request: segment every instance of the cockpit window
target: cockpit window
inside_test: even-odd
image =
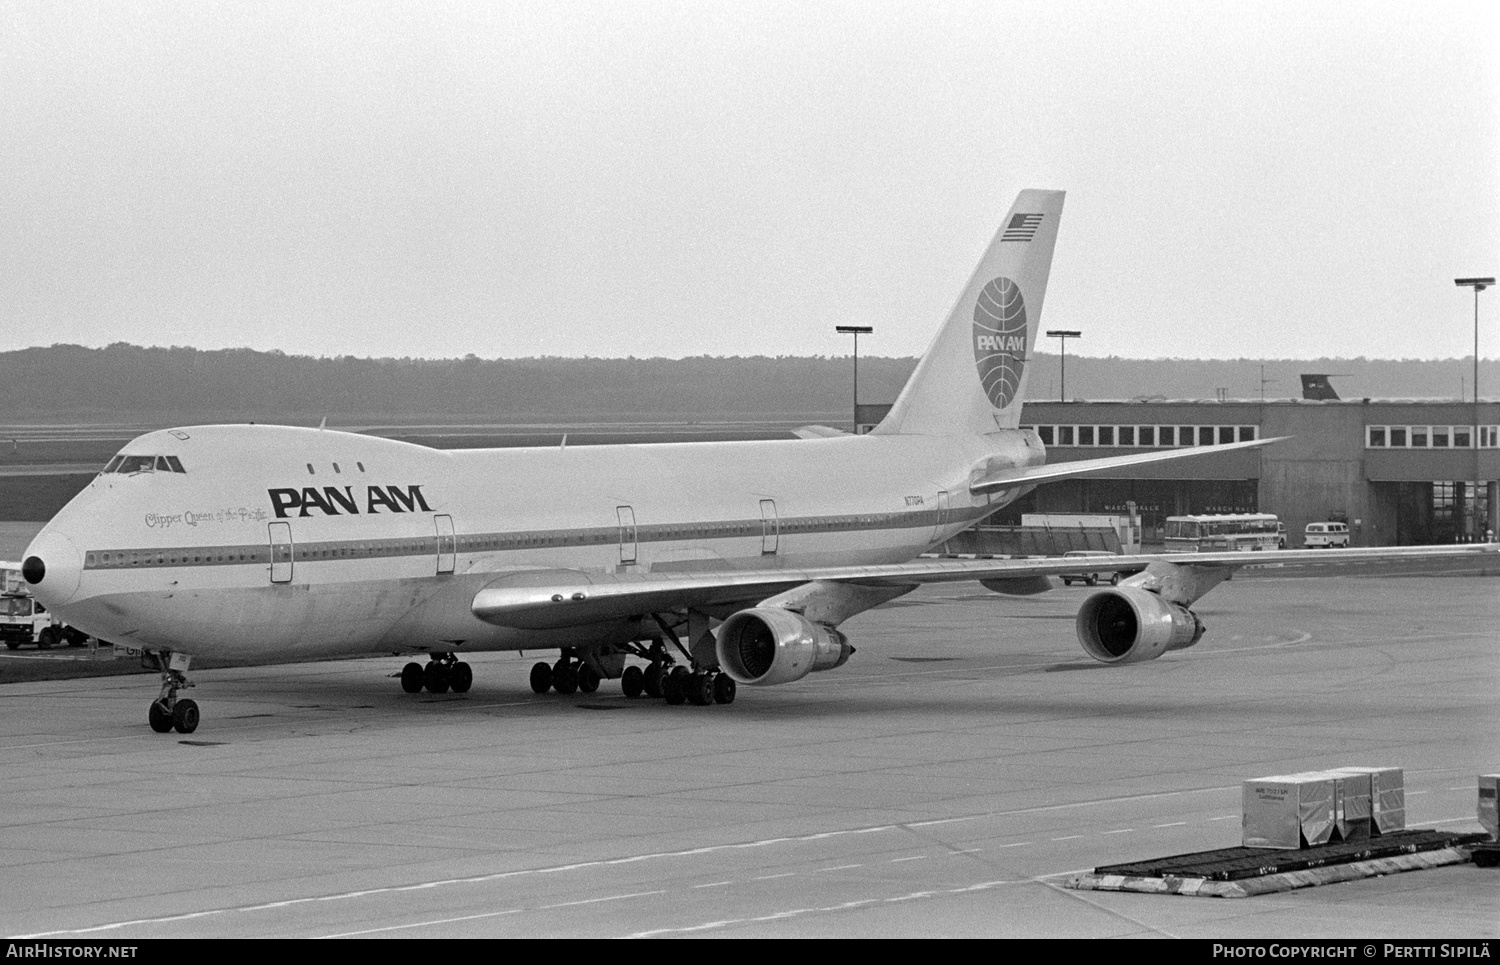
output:
[[[130,474],[144,472],[164,472],[185,473],[185,469],[178,457],[174,456],[120,454],[111,459],[103,470],[104,473]]]

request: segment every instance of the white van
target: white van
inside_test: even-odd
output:
[[[1338,522],[1317,522],[1308,524],[1305,529],[1304,540],[1304,547],[1309,549],[1324,548],[1344,548],[1349,546],[1349,531],[1346,523]]]

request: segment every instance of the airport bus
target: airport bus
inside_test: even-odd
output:
[[[1165,523],[1164,545],[1167,552],[1212,552],[1277,550],[1279,541],[1279,520],[1274,514],[1226,514],[1220,515],[1169,516]]]

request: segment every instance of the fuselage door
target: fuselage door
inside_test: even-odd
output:
[[[635,519],[632,506],[627,505],[617,506],[617,516],[619,528],[620,560],[621,565],[629,565],[637,562],[637,533]]]
[[[274,584],[291,582],[293,572],[294,550],[289,522],[274,522],[269,524],[269,533],[271,558],[270,581]]]
[[[931,542],[936,542],[942,538],[943,532],[950,520],[950,500],[948,491],[939,491],[936,495],[936,520]]]
[[[779,520],[774,499],[761,499],[759,503],[762,519],[762,555],[773,555],[778,552],[779,542]]]
[[[437,536],[437,574],[452,574],[455,568],[456,548],[456,539],[453,521],[450,515],[440,514],[434,516]]]

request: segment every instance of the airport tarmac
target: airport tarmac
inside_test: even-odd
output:
[[[1500,936],[1500,871],[1463,865],[1244,899],[1076,892],[1059,887],[1068,874],[1103,864],[1239,844],[1242,780],[1343,764],[1405,767],[1408,825],[1475,831],[1476,774],[1500,771],[1500,581],[1494,577],[1344,576],[1317,578],[1270,570],[1243,573],[1201,601],[1208,634],[1198,646],[1143,665],[1110,669],[1087,659],[1073,636],[1073,615],[1090,590],[1077,586],[1026,599],[998,596],[968,585],[926,588],[844,624],[858,651],[847,666],[778,688],[743,688],[735,705],[703,708],[624,698],[610,681],[592,696],[533,696],[525,672],[539,655],[476,655],[474,689],[466,695],[404,695],[393,678],[402,658],[203,671],[195,676],[204,724],[191,736],[152,734],[144,721],[155,677],[119,677],[0,686],[0,856],[8,883],[0,902],[0,932],[99,941],[166,936],[278,937],[1115,936],[1416,938]]]

